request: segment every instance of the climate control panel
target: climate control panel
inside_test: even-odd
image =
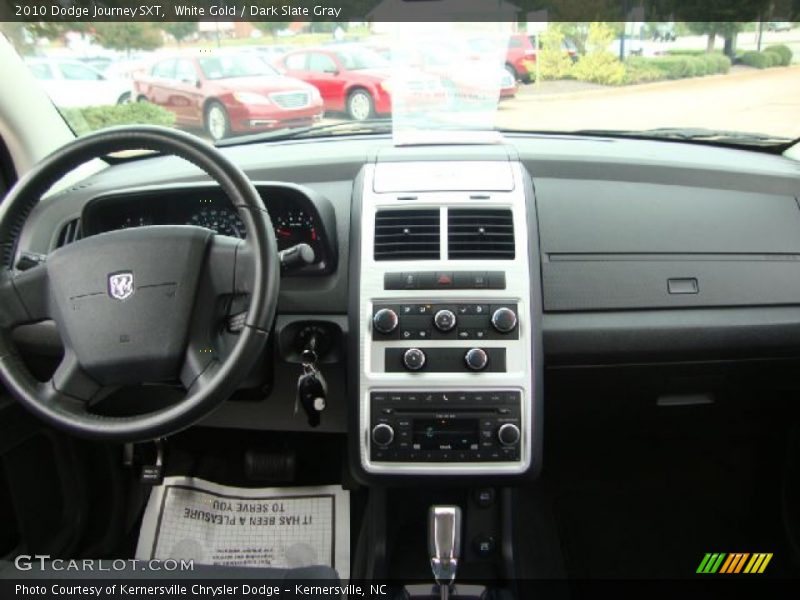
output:
[[[519,336],[518,332],[517,303],[376,303],[373,308],[372,323],[372,341],[405,340],[516,340]]]
[[[477,346],[473,347],[392,347],[384,349],[384,361],[386,373],[410,372],[448,373],[471,372],[502,373],[506,371],[506,349],[502,347]]]

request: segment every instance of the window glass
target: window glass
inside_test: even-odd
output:
[[[167,79],[172,79],[174,74],[175,66],[176,61],[172,60],[167,60],[157,63],[152,69],[151,74],[155,77]]]
[[[243,77],[274,76],[276,72],[269,64],[259,57],[253,54],[243,54],[222,54],[215,56],[200,58],[198,62],[201,70],[207,79],[223,79]]]
[[[71,80],[80,80],[84,81],[89,80],[98,80],[102,79],[102,75],[89,67],[75,63],[68,63],[58,63],[58,67],[64,79]]]
[[[285,60],[285,64],[288,69],[295,70],[305,70],[306,54],[304,53],[296,53],[288,56]]]
[[[197,74],[191,61],[187,60],[179,60],[177,64],[175,72],[175,79],[184,82],[191,82],[193,83],[197,81]]]
[[[337,70],[335,63],[331,57],[325,54],[319,53],[312,53],[309,57],[309,61],[308,70],[313,72],[322,73],[331,73]]]
[[[49,80],[53,79],[53,74],[51,68],[48,64],[44,63],[34,63],[28,65],[31,72],[36,79],[45,80]]]

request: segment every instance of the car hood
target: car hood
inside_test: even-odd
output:
[[[233,92],[251,92],[264,94],[287,91],[310,91],[311,86],[297,79],[283,76],[258,76],[256,77],[247,77],[210,80],[209,83],[223,90]]]

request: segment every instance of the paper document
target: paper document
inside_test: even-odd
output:
[[[154,487],[147,505],[140,533],[136,554],[136,559],[192,559],[199,564],[272,567],[296,567],[314,565],[326,565],[335,568],[342,580],[349,579],[350,555],[349,492],[338,486],[259,488],[243,488],[220,485],[192,477],[167,477],[162,485]]]

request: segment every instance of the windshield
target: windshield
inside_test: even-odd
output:
[[[197,59],[200,67],[206,79],[222,79],[242,77],[274,76],[277,72],[258,56],[243,55],[224,55]]]
[[[396,143],[453,141],[455,131],[490,143],[511,132],[649,137],[693,140],[702,143],[779,146],[800,137],[800,27],[790,21],[766,20],[725,22],[643,21],[550,22],[539,13],[515,13],[503,22],[381,21],[378,11],[362,21],[332,22],[297,21],[71,22],[2,22],[0,27],[33,75],[29,84],[41,87],[78,135],[117,124],[160,124],[189,131],[209,141],[232,143],[300,131],[304,137],[376,133],[393,135]]]

